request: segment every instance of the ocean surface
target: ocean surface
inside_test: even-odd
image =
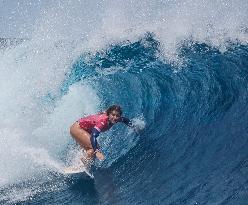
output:
[[[82,204],[93,205],[103,204],[124,205],[129,204],[160,205],[248,205],[248,199],[248,20],[248,1],[241,1],[145,1],[54,1],[37,25],[34,25],[32,37],[25,39],[1,39],[0,56],[0,204]],[[121,105],[125,116],[130,118],[139,129],[137,133],[122,124],[115,125],[111,130],[100,135],[99,143],[106,157],[104,162],[95,161],[91,170],[95,179],[91,179],[85,175],[63,175],[63,167],[75,164],[80,152],[78,147],[69,134],[69,128],[78,118],[104,110],[113,103]]]

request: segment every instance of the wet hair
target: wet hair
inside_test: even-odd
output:
[[[117,111],[121,116],[122,114],[122,110],[120,106],[118,105],[113,105],[109,107],[106,111],[107,115],[109,116],[112,111]]]

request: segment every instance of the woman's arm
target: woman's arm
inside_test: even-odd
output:
[[[92,147],[94,151],[95,152],[97,148],[97,143],[98,145],[97,140],[96,138],[99,136],[100,132],[95,128],[93,128],[91,134],[91,139],[90,137]]]
[[[97,139],[95,139],[99,136],[100,132],[95,128],[93,128],[91,135],[91,139],[90,137],[92,147],[94,151],[93,155],[97,157],[100,160],[104,160],[105,157],[104,156],[100,150],[99,152],[99,144],[97,143]]]
[[[137,134],[143,129],[141,128],[136,124],[135,123],[135,122],[125,117],[121,117],[120,122],[122,122],[128,126]]]
[[[129,119],[125,117],[121,117],[120,122],[122,122],[128,126],[132,128],[133,126],[133,125],[130,119]]]

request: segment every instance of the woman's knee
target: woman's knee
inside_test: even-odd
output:
[[[73,124],[70,128],[70,134],[73,138],[74,136],[74,128]]]
[[[85,152],[87,152],[87,154],[91,155],[95,152],[94,151],[93,149],[89,149]]]
[[[76,123],[74,123],[70,128],[70,133],[72,137],[74,137],[77,129],[78,129],[76,125]]]

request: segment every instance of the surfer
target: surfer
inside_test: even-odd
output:
[[[95,158],[96,157],[100,160],[104,160],[104,157],[105,158],[103,154],[100,150],[100,148],[97,142],[97,138],[101,132],[104,132],[108,130],[115,124],[119,122],[123,122],[125,124],[130,127],[134,127],[131,121],[127,118],[122,116],[122,110],[120,106],[118,105],[112,105],[104,112],[97,114],[88,116],[81,118],[73,124],[70,128],[70,133],[71,135],[76,141],[80,146],[82,148],[86,151],[86,160],[90,160]]]

